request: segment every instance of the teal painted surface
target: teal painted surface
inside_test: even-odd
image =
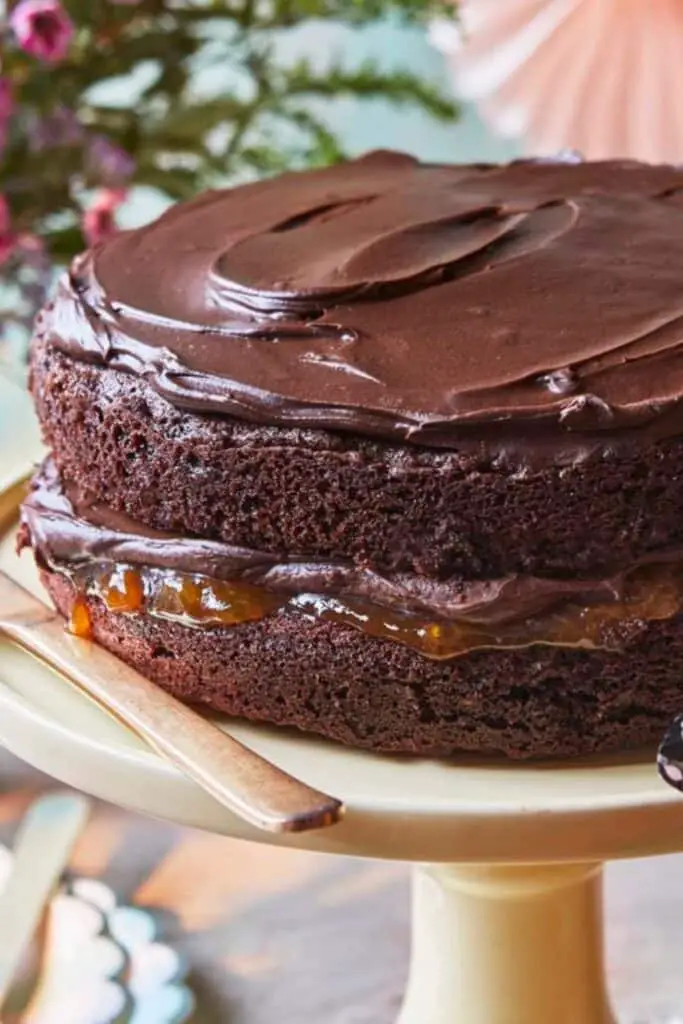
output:
[[[461,120],[456,124],[442,124],[415,109],[395,107],[385,102],[362,102],[349,100],[330,105],[328,115],[331,124],[337,129],[352,153],[358,153],[370,148],[383,147],[404,149],[426,160],[453,162],[506,160],[517,151],[509,142],[496,139],[485,127],[471,107],[464,108]],[[330,27],[306,26],[288,41],[286,49],[293,54],[319,52],[321,63],[332,54],[341,54],[351,62],[373,59],[386,69],[399,68],[408,69],[447,90],[450,86],[445,60],[429,42],[424,30],[388,24],[358,31]]]

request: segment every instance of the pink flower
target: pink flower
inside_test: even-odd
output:
[[[13,114],[14,108],[14,98],[12,84],[7,77],[0,76],[0,121],[6,121]]]
[[[10,24],[22,49],[26,52],[48,63],[56,63],[65,57],[71,42],[74,31],[73,23],[58,0],[21,0],[10,15]]]
[[[34,261],[45,256],[45,243],[40,237],[32,233],[26,232],[16,236],[16,248],[21,251],[22,255],[30,261]]]
[[[8,205],[4,197],[0,193],[0,264],[4,263],[13,252],[16,244],[16,236],[12,233],[10,212]]]
[[[97,193],[92,204],[85,212],[82,219],[82,230],[88,246],[92,247],[106,240],[116,233],[117,229],[115,214],[127,195],[124,189],[106,189]]]
[[[0,233],[0,265],[6,262],[13,252],[15,248],[15,240],[11,233],[6,235]]]

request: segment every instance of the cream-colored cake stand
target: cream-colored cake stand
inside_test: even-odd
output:
[[[304,737],[224,722],[224,727],[276,762],[311,783],[346,800],[348,817],[334,828],[297,837],[268,836],[246,826],[143,746],[46,668],[13,647],[0,643],[0,743],[32,765],[72,786],[131,809],[227,835],[330,852],[415,861],[412,968],[399,1024],[610,1024],[613,1020],[606,995],[602,955],[601,864],[608,859],[683,850],[683,800],[657,779],[652,751],[631,760],[545,766],[459,760],[449,764],[370,756]],[[29,555],[19,562],[10,536],[0,544],[0,564],[39,592]]]

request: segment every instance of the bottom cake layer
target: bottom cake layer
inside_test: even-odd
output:
[[[109,611],[97,597],[88,597],[87,607],[93,638],[180,699],[251,720],[298,728],[353,746],[389,753],[448,756],[460,751],[503,754],[512,758],[566,757],[623,750],[658,741],[669,719],[683,709],[683,616],[635,626],[620,653],[535,646],[519,650],[481,650],[447,661],[432,661],[405,646],[365,635],[351,628],[282,611],[261,620],[225,628],[195,629],[140,613],[126,616]],[[61,614],[69,618],[78,597],[68,576],[45,571],[42,577]]]

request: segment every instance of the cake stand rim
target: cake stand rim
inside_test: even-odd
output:
[[[350,800],[347,817],[339,826],[296,836],[282,836],[261,832],[243,823],[155,755],[121,745],[113,751],[109,743],[55,721],[20,697],[7,698],[12,689],[0,691],[0,743],[17,756],[62,782],[128,809],[187,826],[244,839],[330,853],[434,863],[529,864],[597,861],[674,852],[683,848],[683,801],[665,792],[662,802],[574,806],[552,813],[532,805],[503,813],[490,805],[472,810],[399,807]],[[104,718],[103,712],[93,707],[92,712]],[[86,699],[73,694],[86,705]]]

